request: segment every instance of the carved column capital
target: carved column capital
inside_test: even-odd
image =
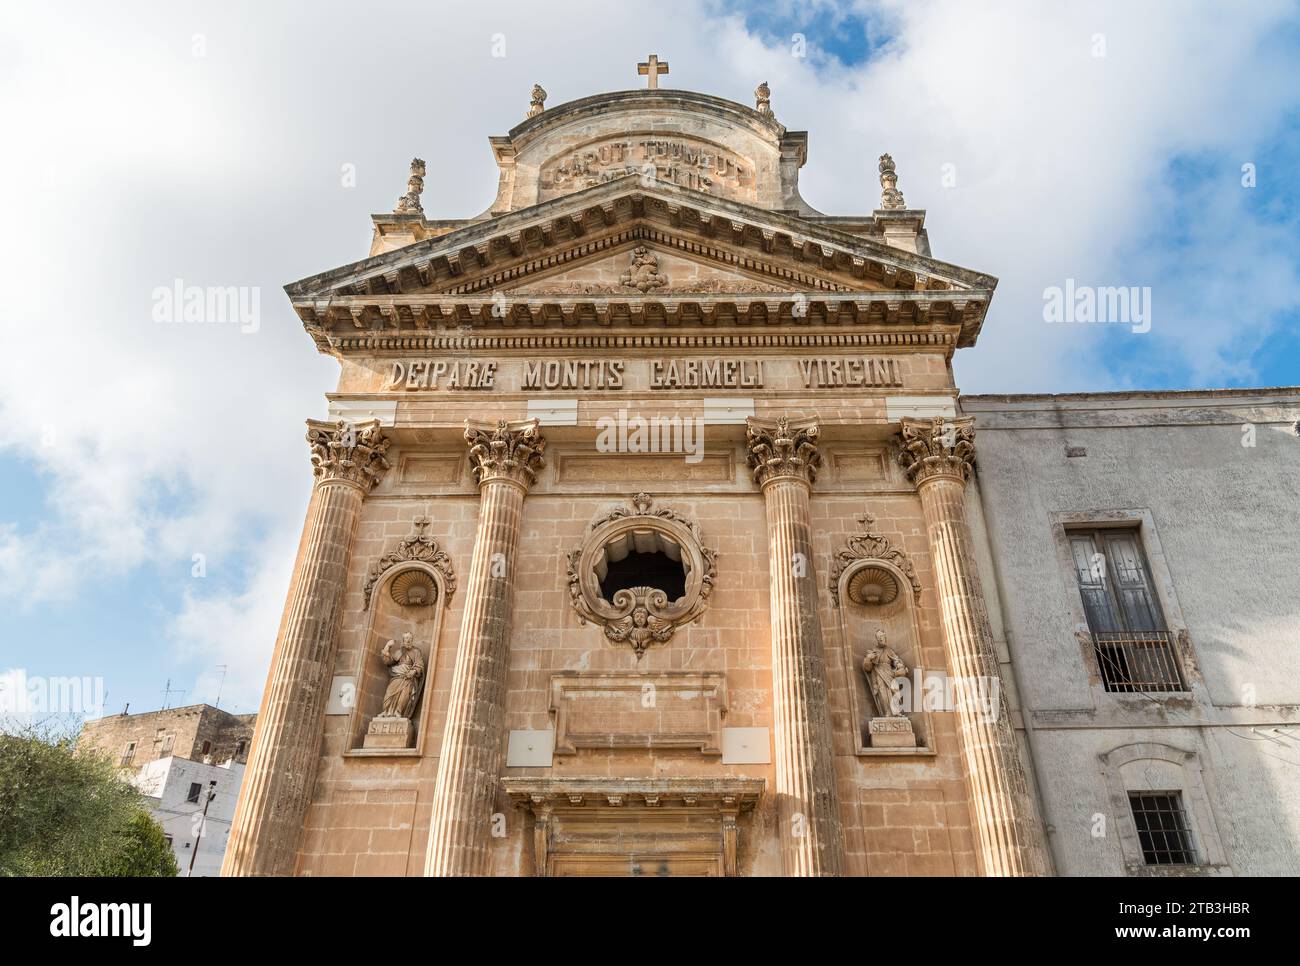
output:
[[[963,484],[969,479],[975,457],[973,419],[934,417],[933,419],[917,419],[905,418],[901,420],[901,448],[898,459],[912,482],[919,485],[937,478],[952,478]]]
[[[536,481],[536,471],[545,465],[543,456],[546,444],[538,419],[517,421],[498,420],[494,423],[466,421],[465,439],[469,447],[469,458],[475,478],[479,485],[498,480],[512,482],[526,490]]]
[[[747,420],[746,444],[748,449],[748,462],[753,471],[753,479],[761,486],[778,479],[795,479],[811,485],[821,464],[821,458],[817,443],[820,431],[815,419],[793,420],[782,416],[774,421],[762,420],[752,417]]]
[[[386,455],[391,441],[383,432],[378,419],[353,424],[343,420],[334,421],[307,420],[307,438],[311,451],[311,462],[317,483],[346,482],[357,486],[366,494],[383,478],[390,465]]]

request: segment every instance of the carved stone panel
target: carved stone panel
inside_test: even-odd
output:
[[[708,755],[722,754],[722,723],[726,708],[726,676],[720,672],[662,672],[658,674],[562,672],[551,678],[551,710],[555,718],[555,754],[574,754],[585,748],[616,749],[690,749]]]

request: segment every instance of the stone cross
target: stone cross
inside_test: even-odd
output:
[[[658,88],[658,75],[669,73],[669,64],[666,62],[660,63],[656,54],[650,54],[647,62],[637,63],[638,75],[647,75],[647,89],[653,90]]]

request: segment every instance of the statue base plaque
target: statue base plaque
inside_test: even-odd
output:
[[[871,748],[917,748],[917,741],[910,720],[904,716],[872,717],[868,727]]]
[[[395,748],[404,749],[412,746],[413,732],[412,722],[408,718],[377,716],[371,722],[363,744],[364,749],[390,749]]]

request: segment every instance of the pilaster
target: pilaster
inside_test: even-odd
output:
[[[797,876],[841,875],[843,871],[843,831],[838,809],[822,630],[813,565],[809,496],[820,462],[817,425],[812,421],[792,422],[783,416],[772,423],[751,418],[746,426],[749,462],[764,497],[768,527],[776,785],[780,843],[785,874]]]
[[[315,483],[250,754],[245,781],[234,818],[222,870],[222,875],[292,875],[299,841],[313,789],[352,544],[365,495],[380,481],[389,466],[386,455],[389,444],[377,421],[355,424],[309,420],[307,434]]]
[[[545,442],[537,421],[508,422],[502,419],[495,424],[467,423],[465,434],[471,465],[480,489],[480,513],[466,592],[466,611],[463,619],[435,788],[425,872],[432,877],[486,874],[491,819],[502,762],[505,687],[515,559],[524,499],[542,465]]]
[[[1033,809],[1006,702],[985,601],[974,558],[964,507],[964,491],[975,457],[973,420],[936,418],[932,420],[902,419],[900,462],[916,486],[922,507],[941,606],[949,671],[964,685],[957,689],[960,743],[968,778],[981,874],[1002,876],[1046,874],[1044,843]],[[998,706],[991,717],[973,699],[973,688],[979,680],[998,682]]]

